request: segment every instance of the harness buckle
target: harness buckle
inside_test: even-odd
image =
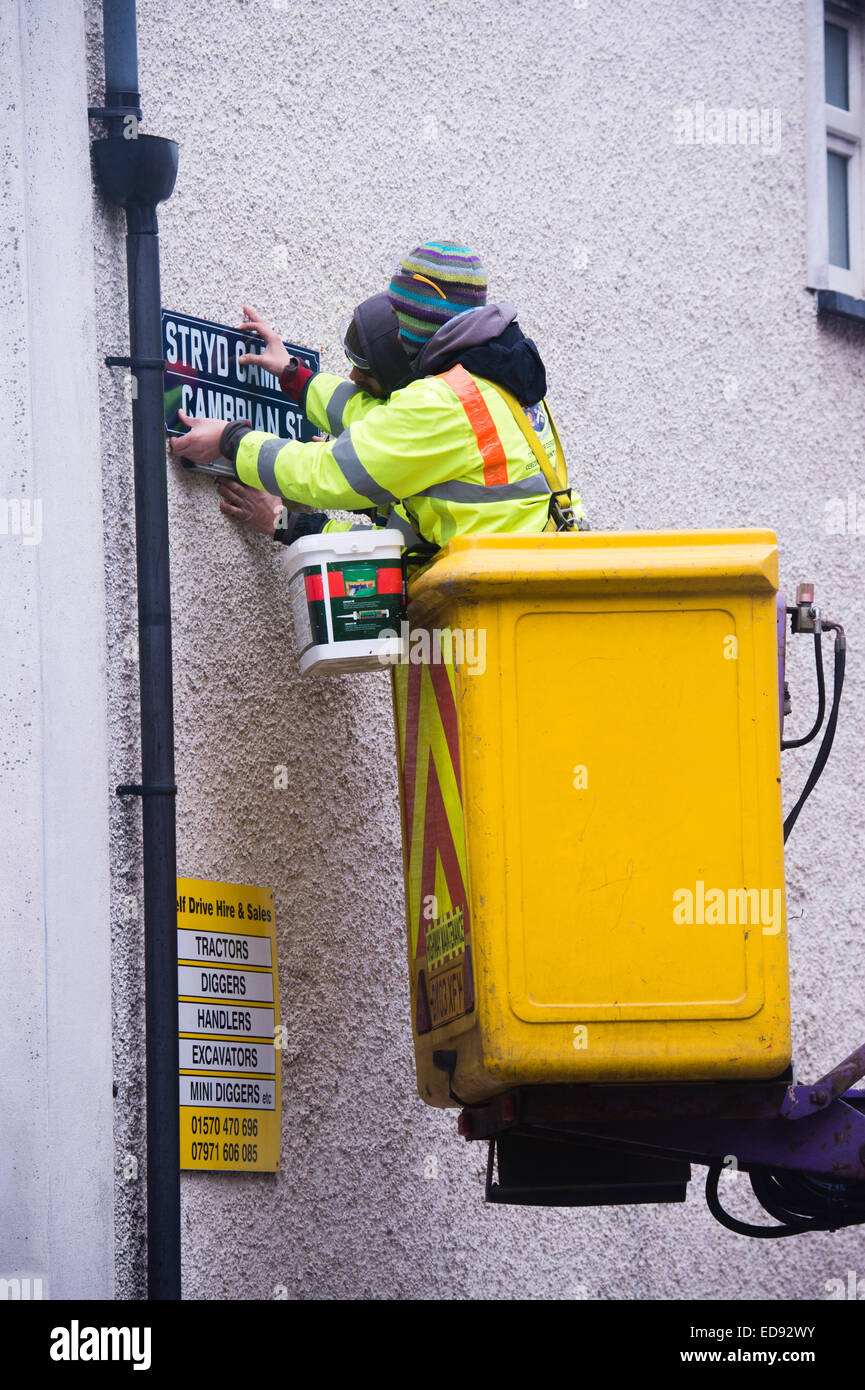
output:
[[[577,524],[571,502],[570,489],[560,489],[551,492],[549,512],[556,525],[557,532],[577,529]]]
[[[591,529],[588,520],[584,517],[576,517],[572,507],[570,489],[559,489],[551,492],[549,511],[550,518],[555,522],[557,532],[568,531],[587,531]]]

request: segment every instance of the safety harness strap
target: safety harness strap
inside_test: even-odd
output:
[[[554,492],[563,487],[567,487],[567,473],[561,444],[549,408],[544,404],[552,430],[556,448],[556,459],[554,468],[535,431],[530,424],[522,407],[513,395],[495,382],[490,382],[492,386],[507,404],[516,422],[531,448],[550,488]]]
[[[506,403],[538,462],[542,474],[550,490],[550,516],[545,529],[556,531],[586,529],[588,524],[574,516],[563,450],[551,412],[544,402],[555,444],[556,458],[554,469],[523,409],[513,395],[494,382],[489,382]],[[507,458],[496,427],[482,394],[474,378],[458,363],[446,372],[439,375],[454,391],[462,405],[475,436],[483,461],[485,486],[506,485],[508,481]]]
[[[545,529],[558,531],[587,529],[587,524],[574,516],[567,479],[567,471],[562,446],[552,414],[544,401],[556,449],[555,471],[535,431],[529,423],[524,410],[514,396],[495,382],[490,382],[492,386],[505,401],[534,454],[551,492],[550,518]]]

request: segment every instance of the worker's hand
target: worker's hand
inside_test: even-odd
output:
[[[178,419],[182,425],[191,427],[186,435],[169,439],[169,449],[173,456],[186,459],[194,463],[210,463],[220,456],[220,441],[225,425],[223,421],[206,418],[193,419],[178,410]]]
[[[258,313],[247,306],[242,306],[245,317],[244,323],[238,326],[238,332],[260,337],[264,343],[264,349],[259,353],[251,353],[240,355],[237,360],[241,364],[253,362],[259,364],[267,371],[278,377],[291,359],[279,336],[261,317]]]
[[[242,483],[226,479],[219,483],[219,491],[223,500],[220,504],[220,509],[224,514],[234,517],[240,524],[257,533],[273,538],[276,523],[283,509],[283,500],[269,493]]]

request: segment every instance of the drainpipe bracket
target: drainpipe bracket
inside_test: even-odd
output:
[[[121,784],[116,787],[115,794],[121,797],[125,796],[170,795],[176,795],[178,790],[176,784],[153,784],[149,786],[138,784]]]
[[[103,359],[107,367],[130,367],[136,370],[157,370],[164,373],[166,364],[164,358],[118,356],[107,356]]]
[[[101,120],[120,119],[133,115],[140,122],[143,118],[143,113],[139,104],[125,104],[121,105],[101,107],[97,106],[88,106],[88,118]]]

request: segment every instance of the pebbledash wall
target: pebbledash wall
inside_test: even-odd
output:
[[[251,304],[294,340],[323,350],[325,368],[345,371],[336,327],[354,303],[385,286],[396,255],[434,234],[464,239],[487,265],[491,298],[511,298],[548,364],[549,390],[572,473],[595,529],[770,525],[778,533],[784,586],[812,578],[827,612],[845,621],[852,651],[835,754],[790,842],[787,867],[796,1059],[801,1078],[815,1078],[865,1037],[863,722],[865,623],[865,534],[826,523],[852,492],[865,519],[865,330],[820,322],[808,283],[806,22],[820,23],[815,4],[646,1],[572,0],[352,4],[345,0],[139,0],[139,50],[145,130],[180,141],[178,189],[160,214],[164,306],[231,324]],[[302,682],[296,671],[281,552],[222,517],[211,481],[170,471],[179,873],[275,888],[284,1050],[282,1171],[278,1176],[187,1174],[182,1178],[183,1288],[190,1298],[824,1299],[828,1280],[863,1271],[861,1233],[751,1244],[718,1228],[705,1210],[698,1168],[685,1206],[572,1211],[485,1208],[481,1197],[485,1152],[458,1139],[454,1113],[428,1110],[415,1095],[405,952],[397,791],[388,679],[383,673]],[[86,450],[87,486],[103,478],[106,636],[104,697],[109,784],[138,777],[131,438],[123,378],[98,364],[127,345],[123,216],[93,201],[95,335],[81,339],[101,401],[101,447]],[[138,807],[107,799],[112,959],[116,1295],[143,1293],[144,1213],[143,987]],[[55,61],[87,67],[90,101],[101,100],[101,5],[87,0],[82,27]],[[709,108],[756,108],[762,117],[758,144],[699,142],[698,123]],[[799,730],[811,714],[814,687],[808,644],[793,644],[789,661]],[[811,749],[785,756],[785,805],[790,806],[811,764]],[[64,110],[72,165],[86,168],[81,109]],[[277,767],[288,768],[288,789],[274,786]]]

